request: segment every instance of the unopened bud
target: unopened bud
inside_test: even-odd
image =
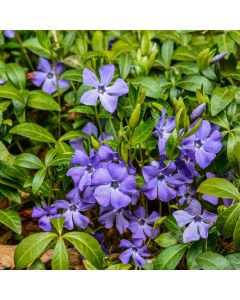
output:
[[[141,104],[137,104],[129,120],[129,127],[132,129],[134,129],[137,125],[138,124],[141,112]]]

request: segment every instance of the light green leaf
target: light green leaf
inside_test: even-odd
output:
[[[22,240],[18,245],[15,251],[14,258],[16,269],[23,269],[25,268],[42,255],[53,240],[57,238],[57,234],[50,232],[39,232],[41,233],[36,233],[29,236]]]
[[[183,244],[178,244],[180,245],[177,245],[167,248],[160,253],[157,257],[154,264],[154,269],[157,270],[174,270],[179,263],[185,252],[187,248],[187,245]]]
[[[234,253],[230,254],[224,257],[230,262],[230,263],[235,270],[240,270],[240,253]]]
[[[128,270],[132,267],[131,266],[130,264],[114,264],[116,265],[112,265],[106,268],[105,270]]]
[[[227,259],[221,255],[216,253],[209,252],[205,252],[201,254],[196,259],[201,269],[206,270],[232,270],[233,268]]]
[[[73,154],[71,153],[61,153],[63,154],[58,154],[49,164],[49,166],[56,166],[64,164],[69,164],[73,156]]]
[[[56,230],[57,230],[58,234],[61,235],[62,233],[62,231],[65,219],[64,217],[60,217],[56,218],[52,218],[51,221],[51,222]]]
[[[131,80],[132,85],[136,88],[140,85],[146,88],[146,96],[158,99],[162,94],[162,90],[160,85],[159,80],[156,79],[152,77],[138,77]]]
[[[169,40],[167,40],[163,42],[161,50],[162,60],[164,64],[165,67],[168,68],[170,67],[173,54],[174,46],[174,45],[173,41]]]
[[[235,144],[240,141],[240,136],[237,135],[230,131],[228,136],[227,147],[227,153],[228,161],[232,163],[235,158],[235,153],[236,147],[235,149]]]
[[[177,240],[176,239],[171,233],[167,232],[168,233],[163,233],[158,236],[155,240],[156,243],[161,247],[167,248],[177,244]]]
[[[93,51],[103,51],[104,49],[104,42],[103,44],[104,37],[102,31],[95,31],[92,38],[92,45]]]
[[[80,82],[82,82],[82,70],[76,69],[72,69],[68,70],[62,73],[60,77],[62,79],[75,81]]]
[[[62,141],[74,139],[77,139],[81,137],[87,137],[86,135],[79,131],[68,131],[68,132],[61,136],[62,137],[58,140],[61,142]]]
[[[39,56],[42,56],[49,59],[51,58],[51,55],[50,50],[47,49],[42,46],[39,42],[37,38],[31,38],[26,40],[25,40],[22,45],[24,47],[28,49]]]
[[[102,269],[103,267],[103,260],[105,255],[104,254],[97,240],[90,235],[86,233],[82,232],[68,232],[62,237],[65,239],[69,241],[84,257],[86,259],[94,266],[98,269]]]
[[[216,87],[213,91],[211,97],[211,113],[214,117],[215,116],[225,108],[233,101],[234,97],[234,92],[230,91],[225,87]]]
[[[236,199],[240,201],[240,194],[236,188],[232,183],[227,180],[223,178],[209,178],[202,182],[198,188],[197,192],[198,192],[212,196],[220,197],[221,198],[225,198]]]
[[[54,249],[52,260],[52,270],[69,270],[69,262],[67,250],[63,239],[62,237],[59,237],[56,245]]]
[[[214,89],[215,85],[214,83],[205,77],[200,75],[190,75],[185,77],[183,77],[180,82],[179,80],[176,84],[176,86],[184,89],[191,92],[196,92],[197,89],[201,89],[202,85],[203,86],[205,93],[209,95],[211,94],[213,89]]]
[[[10,80],[14,85],[16,88],[20,89],[24,89],[26,84],[26,78],[25,73],[20,65],[15,63],[10,63],[6,65],[6,71],[7,75]]]
[[[24,101],[21,95],[18,90],[19,89],[17,89],[13,87],[0,85],[0,97],[3,98],[14,100],[17,100],[23,103],[24,103]]]
[[[6,226],[18,234],[21,234],[21,221],[19,213],[13,210],[7,209],[3,209],[1,210],[0,211],[0,223],[4,224]]]
[[[190,247],[187,253],[187,265],[189,270],[199,270],[200,268],[196,260],[197,257],[202,253],[203,245],[203,241],[201,238],[201,240],[194,242]]]
[[[26,137],[30,139],[42,142],[51,143],[55,143],[56,141],[52,134],[46,129],[41,126],[37,124],[31,123],[23,123],[17,125],[10,130],[10,133],[15,134],[22,135],[20,136]]]
[[[95,113],[94,109],[92,107],[83,105],[80,105],[70,110],[70,112],[82,113],[85,114],[94,115]]]
[[[143,142],[147,140],[147,138],[151,135],[156,121],[154,120],[149,120],[145,122],[136,127],[133,133],[131,141],[133,146],[134,145],[135,145]]]
[[[131,58],[129,54],[124,54],[120,56],[119,61],[119,69],[121,78],[126,79],[130,71],[132,60],[131,62]]]
[[[46,175],[46,173],[47,169],[45,167],[43,168],[38,171],[37,172],[34,176],[32,184],[32,188],[33,194],[36,194],[41,186],[43,182]]]
[[[42,161],[36,156],[32,154],[28,153],[23,153],[19,155],[18,155],[14,161],[14,165],[16,165],[22,167],[32,169],[39,169],[43,167],[44,165]]]
[[[218,116],[213,117],[209,117],[208,120],[213,123],[228,130],[230,130],[230,128],[228,120],[226,115],[226,111],[222,111],[222,112],[217,115]]]
[[[238,214],[238,219],[234,229],[233,236],[233,244],[235,248],[239,249],[240,247],[240,217],[239,219],[240,214]]]

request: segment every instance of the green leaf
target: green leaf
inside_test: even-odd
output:
[[[162,90],[158,80],[152,77],[138,77],[131,80],[132,85],[136,88],[140,85],[146,88],[146,96],[158,99],[162,94]]]
[[[232,39],[238,44],[240,45],[240,31],[238,30],[231,30],[227,32],[228,34],[231,38]]]
[[[232,133],[234,132],[229,131],[228,139],[227,144],[227,153],[228,161],[232,163],[235,158],[235,153],[236,147],[235,149],[235,144],[240,141],[240,137],[236,134]]]
[[[31,266],[26,269],[31,270],[45,270],[45,266],[44,265],[40,259],[37,259]]]
[[[234,229],[233,236],[233,244],[235,248],[239,249],[240,247],[240,222],[239,213],[238,215],[238,219]]]
[[[236,205],[234,205],[224,210],[219,216],[216,223],[217,228],[223,235],[224,236],[228,238],[232,237],[234,232],[235,227],[240,214],[240,205],[238,204]]]
[[[177,241],[175,237],[169,232],[165,233],[163,233],[158,236],[154,241],[160,246],[166,248],[170,247],[177,244]]]
[[[42,255],[53,240],[57,238],[57,234],[50,232],[39,232],[41,233],[36,233],[29,236],[22,240],[18,245],[15,251],[14,258],[16,269],[23,269],[25,268]]]
[[[225,87],[226,88],[220,87],[216,87],[213,91],[211,97],[211,113],[214,117],[215,116],[225,108],[233,101],[234,97],[234,92],[230,91]]]
[[[163,62],[165,67],[168,69],[170,67],[173,54],[174,46],[174,45],[173,41],[169,40],[167,40],[163,42],[161,51],[162,59]]]
[[[4,196],[10,200],[15,202],[17,203],[21,203],[21,199],[20,196],[17,191],[9,187],[4,186],[0,184],[0,193],[4,195]]]
[[[61,109],[58,103],[48,94],[42,91],[40,91],[34,90],[36,91],[31,91],[28,98],[27,105],[29,107],[38,109],[42,110],[53,111],[61,111]]]
[[[62,233],[62,231],[65,219],[64,217],[60,217],[56,218],[52,218],[51,221],[51,222],[56,230],[57,230],[58,234],[61,235]]]
[[[240,253],[234,253],[230,254],[224,257],[230,262],[230,263],[235,270],[240,270]]]
[[[95,113],[94,109],[92,107],[83,105],[80,105],[70,110],[70,112],[83,113],[83,114],[94,115]]]
[[[92,45],[93,51],[103,51],[104,49],[104,37],[102,31],[97,31],[95,32],[94,33],[92,39]]]
[[[176,86],[184,89],[191,92],[196,92],[197,89],[201,89],[202,85],[206,94],[210,95],[215,86],[215,84],[205,77],[200,75],[190,75],[185,77],[183,77],[180,82],[179,80],[176,84]]]
[[[72,69],[68,70],[62,73],[60,77],[62,79],[69,80],[73,81],[82,82],[82,70],[76,69]]]
[[[37,172],[34,176],[32,184],[32,188],[33,194],[36,194],[41,186],[43,182],[46,175],[46,173],[47,169],[45,167],[43,168],[38,171]]]
[[[0,160],[6,160],[10,155],[9,151],[8,150],[4,144],[3,145],[2,141],[0,141]]]
[[[164,224],[167,228],[169,230],[174,233],[176,233],[180,234],[181,232],[180,228],[179,228],[175,219],[172,215],[170,215],[164,220]]]
[[[84,136],[84,137],[88,137],[86,135],[79,131],[68,131],[68,132],[61,136],[62,137],[58,140],[61,142],[62,141],[74,139],[77,139]]]
[[[55,143],[56,141],[52,134],[46,129],[41,126],[37,124],[31,123],[23,123],[17,125],[10,130],[10,133],[15,134],[17,134],[27,138],[41,142],[51,143]]]
[[[196,124],[185,134],[183,135],[182,139],[185,138],[186,138],[194,134],[199,128],[202,122],[202,121],[201,117]]]
[[[26,168],[31,169],[39,169],[43,167],[44,165],[42,161],[36,156],[32,154],[28,153],[23,153],[19,155],[18,155],[14,161],[14,165],[15,165]]]
[[[157,257],[154,264],[154,269],[157,270],[174,270],[179,263],[185,252],[187,248],[187,245],[183,244],[178,244],[180,245],[177,245],[167,248],[160,253]]]
[[[17,100],[23,103],[24,103],[24,101],[21,95],[18,90],[19,89],[17,89],[13,87],[0,85],[0,97],[3,98],[14,100]]]
[[[102,250],[97,240],[90,235],[86,233],[82,232],[67,232],[63,237],[71,243],[84,257],[86,259],[94,266],[98,269],[102,269],[103,267],[103,260],[105,255]]]
[[[46,58],[51,59],[51,55],[50,50],[47,49],[42,46],[39,42],[37,38],[31,38],[26,40],[25,40],[22,45],[24,47],[28,49],[35,54],[39,55],[37,56],[42,56]]]
[[[106,268],[105,270],[128,270],[132,267],[131,266],[130,264],[120,264],[122,263],[118,264],[112,265]]]
[[[226,111],[222,111],[222,112],[217,115],[218,116],[213,117],[209,117],[208,120],[213,123],[219,125],[219,126],[224,128],[228,130],[230,130],[230,128],[228,120],[226,115]]]
[[[129,54],[124,54],[120,56],[119,61],[119,69],[121,78],[126,79],[130,71],[132,60],[131,62],[131,58]]]
[[[181,46],[179,47],[175,50],[173,55],[173,59],[179,61],[196,61],[197,59],[196,55],[193,52],[193,51],[186,47]]]
[[[48,166],[49,164],[58,153],[59,152],[55,149],[50,149],[47,153],[45,157],[45,165]]]
[[[97,268],[91,264],[88,260],[84,259],[82,260],[84,261],[82,261],[84,265],[87,270],[97,270]]]
[[[18,234],[21,234],[21,221],[19,213],[13,210],[7,209],[3,209],[1,210],[0,211],[0,223],[4,224],[6,226]]]
[[[240,194],[236,188],[232,183],[227,180],[223,178],[209,178],[202,182],[198,188],[197,192],[201,192],[200,193],[218,197],[223,198],[227,198],[240,200]]]
[[[227,259],[221,255],[216,253],[209,252],[205,252],[201,254],[196,259],[201,269],[206,270],[232,270],[233,268]]]
[[[51,45],[51,43],[48,35],[48,31],[46,30],[36,30],[36,33],[37,39],[40,44],[43,48],[49,49]]]
[[[58,154],[49,164],[49,166],[56,166],[64,164],[69,164],[73,156],[73,154],[71,153],[61,153],[63,154]]]
[[[147,138],[151,135],[156,121],[154,120],[149,120],[144,123],[143,123],[136,127],[133,133],[131,141],[133,146],[134,145],[135,145],[143,142],[147,140]]]
[[[63,239],[62,237],[59,237],[56,245],[54,249],[52,260],[52,270],[69,270],[69,262],[67,250]]]
[[[16,88],[20,89],[24,89],[26,84],[26,78],[25,73],[20,65],[15,63],[10,63],[6,65],[6,71],[7,75],[10,80],[14,85]]]
[[[203,245],[203,241],[201,238],[201,240],[194,242],[190,247],[187,253],[187,265],[189,270],[199,270],[200,268],[196,260],[196,259],[202,252]]]

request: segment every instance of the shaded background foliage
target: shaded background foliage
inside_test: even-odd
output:
[[[155,122],[165,106],[168,115],[175,115],[180,128],[188,129],[190,124],[188,116],[200,103],[207,103],[206,119],[220,126],[223,138],[223,148],[208,170],[221,177],[232,167],[234,175],[232,180],[237,190],[239,186],[240,137],[239,116],[240,93],[239,89],[240,73],[240,31],[31,31],[16,31],[13,39],[0,34],[0,79],[7,82],[0,85],[0,232],[2,237],[11,230],[4,243],[17,244],[24,238],[39,230],[34,226],[29,232],[24,225],[32,219],[29,212],[34,205],[41,205],[41,201],[51,204],[55,199],[63,199],[72,186],[71,179],[66,176],[73,153],[69,140],[84,137],[88,148],[98,146],[96,138],[84,135],[81,130],[86,123],[90,121],[97,123],[95,108],[80,103],[80,98],[89,88],[82,84],[82,73],[84,68],[88,67],[96,72],[103,64],[114,64],[116,68],[114,78],[120,77],[126,81],[129,87],[128,95],[119,99],[117,110],[112,116],[101,107],[99,111],[99,118],[104,121],[103,129],[108,134],[114,136],[114,140],[104,141],[120,154],[125,162],[129,157],[141,175],[141,167],[152,157],[158,156],[157,140],[151,136]],[[228,188],[233,190],[231,196],[236,200],[236,204],[227,209],[222,204],[216,208],[205,202],[206,208],[216,213],[221,213],[217,223],[210,231],[207,245],[203,240],[187,245],[181,243],[182,230],[177,225],[173,217],[161,218],[156,225],[163,231],[152,246],[157,257],[154,265],[154,269],[226,269],[239,268],[239,218],[238,192],[232,185]],[[67,67],[57,80],[69,80],[69,86],[64,89],[58,89],[51,95],[34,86],[31,81],[38,65],[39,57],[47,58],[56,69],[57,62],[62,62]],[[94,245],[84,248],[82,241],[89,238],[82,232],[78,232],[77,237],[70,233],[65,233],[65,239],[72,244],[88,261],[84,268],[110,268],[116,264],[111,259],[106,263],[100,248],[93,239],[86,242]],[[36,240],[41,236],[45,239],[45,244],[37,249],[34,255],[22,259],[16,258],[18,268],[25,268],[33,263],[39,268],[36,260],[54,241],[61,250],[65,247],[60,234],[62,228],[60,219],[59,224],[54,224],[57,233],[40,233]],[[106,244],[117,252],[115,245],[117,238],[112,230],[108,230]],[[68,263],[61,267],[56,253],[51,266],[56,269],[69,268]],[[215,180],[213,194],[216,195],[216,189],[227,183]],[[166,217],[173,208],[166,205],[162,208]],[[166,152],[170,155],[174,142],[171,138]],[[94,234],[96,222],[92,221],[92,227],[87,229],[88,233]],[[210,189],[207,184],[198,190],[210,194]],[[30,247],[35,241],[26,239],[26,247]],[[214,61],[215,56],[224,52],[225,56]],[[143,182],[142,176],[138,176],[137,182],[140,187]],[[229,197],[221,191],[217,196],[221,198]],[[197,180],[198,185],[207,177],[203,176]],[[133,112],[137,109],[138,118],[133,118]],[[146,268],[153,268],[151,260]],[[92,253],[92,248],[98,253]]]

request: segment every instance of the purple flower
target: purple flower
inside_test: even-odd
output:
[[[32,217],[35,218],[39,218],[38,223],[38,225],[42,230],[47,231],[51,231],[52,229],[51,219],[61,217],[61,214],[59,214],[56,207],[52,205],[50,206],[49,206],[43,202],[42,203],[42,208],[37,206],[33,207],[32,213]]]
[[[82,211],[88,210],[93,208],[94,207],[96,203],[96,199],[93,197],[94,187],[88,186],[85,189],[82,194],[82,198],[80,195],[80,191],[78,186],[75,186],[66,196],[70,201],[74,203],[78,203],[81,208]]]
[[[228,53],[224,51],[222,52],[219,54],[218,54],[211,59],[211,63],[214,64],[219,61],[223,59],[227,54]]]
[[[149,215],[151,216],[147,217],[146,218],[146,213],[144,208],[145,207],[141,206],[134,212],[134,216],[131,216],[129,228],[133,235],[132,237],[135,239],[141,239],[145,241],[146,237],[150,237],[152,234],[153,239],[155,238],[158,233],[158,229],[155,229],[153,233],[153,227],[149,225],[154,224],[155,220],[159,218],[160,216],[161,215],[154,211]]]
[[[133,243],[125,239],[123,239],[120,244],[119,247],[122,248],[128,248],[124,251],[123,251],[119,257],[119,258],[124,264],[128,264],[132,256],[135,265],[140,266],[144,266],[146,263],[146,259],[143,257],[147,257],[150,256],[150,253],[146,247],[147,246],[142,246],[142,240],[133,240]]]
[[[153,200],[158,199],[164,202],[167,202],[175,198],[177,194],[176,187],[181,185],[185,183],[185,177],[181,174],[173,174],[176,170],[176,166],[173,161],[169,162],[167,166],[162,161],[156,162],[158,161],[152,161],[150,166],[144,166],[142,170],[144,178],[146,182],[140,190],[149,198],[147,199]]]
[[[210,196],[206,194],[205,194],[201,196],[203,197],[202,198],[207,201],[214,205],[217,205],[218,203],[218,198],[213,196]],[[224,205],[227,207],[229,207],[231,205],[232,201],[232,199],[227,198],[223,198]],[[217,176],[214,173],[208,172],[206,174],[207,179],[208,178],[214,178]]]
[[[79,164],[80,166],[70,168],[66,175],[71,176],[74,182],[75,186],[78,185],[80,191],[83,191],[86,186],[90,186],[92,183],[92,176],[95,171],[100,165],[100,159],[98,154],[94,155],[90,157],[83,151],[79,150],[75,150],[74,156],[71,162],[71,164]]]
[[[82,128],[81,132],[89,136],[94,135],[96,138],[97,136],[100,143],[102,140],[102,136],[98,137],[98,132],[97,128],[93,123],[89,122]],[[76,150],[76,149],[85,151],[83,145],[84,137],[79,137],[81,138],[75,139],[70,140],[70,144],[72,148]],[[113,140],[113,136],[109,135],[104,132],[103,133],[103,140]]]
[[[111,82],[114,75],[115,66],[111,64],[99,67],[101,68],[99,70],[101,81],[100,83],[97,77],[92,71],[87,68],[83,69],[83,84],[87,86],[93,87],[94,89],[88,91],[83,94],[81,98],[81,102],[86,105],[91,105],[96,106],[97,99],[99,98],[101,103],[106,111],[113,113],[116,109],[119,96],[124,95],[128,93],[128,87],[125,81],[119,78],[115,82],[112,86],[109,86],[110,82]]]
[[[188,204],[189,204],[193,201],[196,201],[195,197],[196,189],[191,185],[183,185],[178,188],[178,192],[177,195],[179,200],[179,204],[182,206],[185,202]]]
[[[105,228],[109,229],[113,227],[114,222],[116,222],[116,226],[120,234],[121,234],[128,228],[129,224],[128,220],[126,218],[126,211],[123,209],[117,209],[112,207],[108,208],[106,208],[100,207],[100,212],[101,214],[99,218],[98,219],[99,222],[105,226]]]
[[[40,57],[39,60],[38,71],[33,72],[32,79],[32,81],[34,85],[40,87],[42,84],[42,90],[47,93],[50,94],[54,93],[57,89],[57,76],[58,76],[63,72],[65,68],[64,64],[60,63],[56,63],[56,74],[55,76],[55,71],[53,65],[50,64],[49,61],[42,57]],[[69,80],[59,79],[58,82],[59,88],[63,89],[68,87],[69,85]]]
[[[181,149],[181,153],[180,154],[177,158],[176,161],[176,166],[179,173],[182,174],[185,178],[187,183],[192,183],[194,177],[199,177],[200,175],[195,169],[195,152],[192,150],[186,150],[179,148]]]
[[[192,201],[190,205],[184,210],[180,210],[173,212],[173,215],[176,220],[179,227],[182,227],[188,224],[189,224],[186,228],[183,234],[183,242],[186,243],[193,241],[199,240],[200,238],[201,237],[205,239],[208,237],[208,231],[209,229],[212,225],[212,223],[215,223],[217,219],[217,215],[213,213],[211,213],[205,210],[204,209],[202,213],[202,208],[200,203],[197,201]]]
[[[57,200],[53,203],[58,209],[62,209],[63,211],[62,216],[65,217],[64,226],[66,228],[69,230],[73,230],[74,224],[78,227],[83,229],[87,227],[89,223],[89,218],[79,212],[82,211],[82,207],[80,202],[69,202],[65,200]]]
[[[206,105],[206,103],[204,103],[200,105],[194,110],[193,111],[190,116],[190,120],[192,120],[192,121],[196,119],[202,115],[205,109]]]
[[[15,31],[13,30],[3,30],[4,36],[8,38],[14,38],[15,36]]]
[[[154,135],[158,137],[158,147],[160,155],[165,154],[166,143],[171,133],[176,126],[175,117],[173,116],[168,117],[168,118],[165,122],[166,116],[166,111],[164,107],[162,110],[162,115],[159,119],[157,124],[155,125],[155,129],[156,129],[153,133]]]
[[[216,154],[221,150],[222,146],[221,138],[221,134],[219,130],[212,130],[211,125],[207,120],[203,120],[198,130],[194,134],[189,137],[182,140],[182,148],[186,150],[190,150],[194,151],[197,164],[203,169],[209,166],[212,161],[216,156]]]
[[[4,85],[6,82],[6,80],[4,79],[0,79],[0,85]]]
[[[111,205],[115,208],[118,209],[125,207],[131,203],[131,197],[137,194],[137,190],[135,177],[133,175],[129,175],[126,168],[118,164],[110,163],[103,168],[100,168],[95,171],[92,178],[92,184],[96,187],[94,192],[94,196],[99,204],[104,207]]]

